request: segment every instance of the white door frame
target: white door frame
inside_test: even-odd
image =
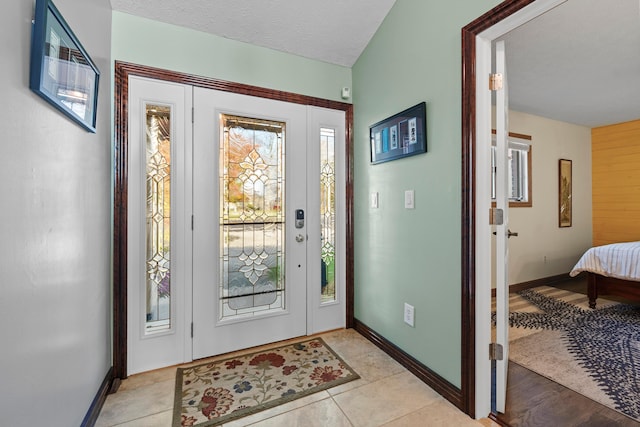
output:
[[[488,89],[488,77],[491,71],[492,42],[512,30],[566,1],[567,0],[537,0],[500,21],[477,35],[475,39],[475,75],[476,79],[475,102],[476,117],[475,128],[475,150],[477,154],[474,172],[476,184],[474,221],[475,225],[475,276],[476,291],[475,304],[475,412],[476,418],[486,417],[491,411],[491,362],[488,357],[488,350],[491,339],[491,230],[489,223],[489,211],[491,206],[490,185],[490,178],[491,116],[491,93]]]

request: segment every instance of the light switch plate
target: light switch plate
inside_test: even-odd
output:
[[[378,208],[379,206],[379,197],[378,192],[372,192],[370,196],[370,204],[371,208]]]
[[[405,193],[405,198],[404,207],[407,209],[414,209],[415,207],[415,199],[414,190],[406,190]]]

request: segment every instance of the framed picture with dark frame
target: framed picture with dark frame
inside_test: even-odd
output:
[[[572,227],[572,161],[565,159],[559,159],[559,227]]]
[[[376,164],[427,152],[426,139],[426,103],[423,102],[414,106],[370,126],[370,143],[371,163]]]
[[[96,119],[97,101],[100,72],[51,0],[36,0],[35,13],[32,31],[30,77],[30,88],[52,105],[87,130],[96,133]]]

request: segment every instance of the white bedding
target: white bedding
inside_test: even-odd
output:
[[[640,281],[640,240],[639,242],[619,243],[595,247],[587,250],[569,274],[573,277],[583,271],[593,272],[604,276],[633,281]]]

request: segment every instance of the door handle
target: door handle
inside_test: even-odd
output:
[[[304,241],[305,239],[303,235],[302,234],[298,234],[295,239],[297,240],[295,241],[300,243]]]
[[[297,209],[295,212],[295,227],[299,229],[304,227],[304,210],[302,209]]]
[[[508,238],[513,237],[518,237],[518,232],[512,232],[512,231],[508,229],[507,234],[507,236]],[[496,235],[497,235],[497,231],[496,233],[495,231],[491,234]]]

